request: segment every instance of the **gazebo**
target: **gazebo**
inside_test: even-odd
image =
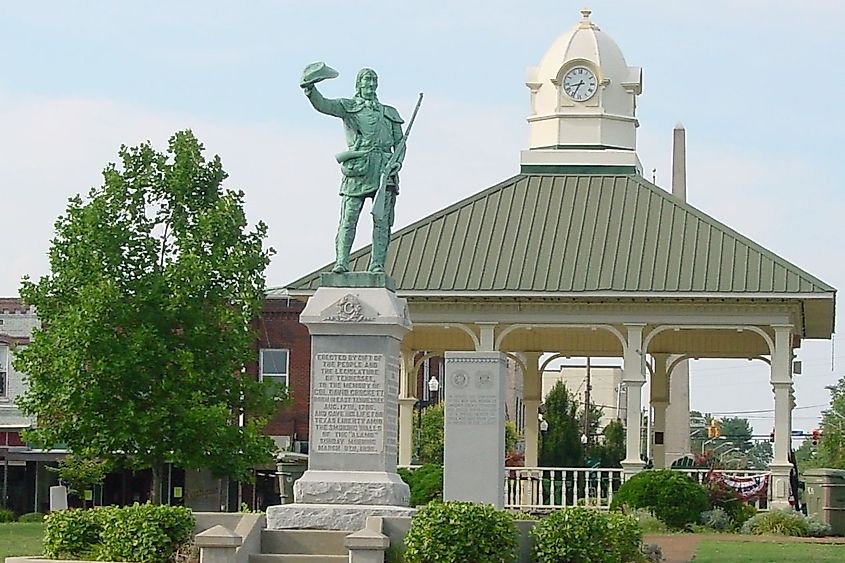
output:
[[[661,439],[667,429],[667,407],[674,400],[688,409],[688,397],[672,397],[670,381],[689,358],[760,358],[769,363],[775,415],[774,458],[770,464],[773,506],[785,505],[788,501],[793,399],[792,359],[802,339],[830,339],[834,328],[835,289],[683,201],[682,192],[673,194],[644,179],[636,152],[635,98],[643,89],[640,69],[627,66],[616,44],[593,24],[586,10],[577,26],[553,43],[539,66],[528,70],[532,104],[530,148],[522,153],[521,172],[392,234],[387,271],[395,279],[397,295],[407,299],[414,329],[402,340],[400,399],[399,464],[410,464],[412,418],[417,372],[415,364],[423,354],[443,354],[448,351],[503,352],[511,356],[524,372],[526,467],[538,464],[538,409],[541,399],[541,360],[544,354],[622,358],[627,405],[627,446],[623,469],[629,476],[645,467],[640,455],[642,387],[650,377],[649,406],[654,409],[653,430],[655,466],[667,466]],[[288,285],[286,294],[304,300],[314,293],[327,266]],[[596,90],[584,99],[569,77],[579,77],[578,69],[588,70]],[[351,270],[366,270],[370,246],[351,255]],[[683,170],[675,179],[683,183]]]

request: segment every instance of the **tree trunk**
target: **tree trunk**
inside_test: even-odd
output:
[[[152,476],[152,488],[150,498],[151,503],[155,505],[161,505],[162,476],[163,470],[161,463],[156,462],[151,464]]]

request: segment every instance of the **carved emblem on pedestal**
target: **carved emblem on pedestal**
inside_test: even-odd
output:
[[[478,388],[483,389],[488,389],[493,387],[493,375],[489,372],[482,372],[477,375],[478,378],[476,384]]]
[[[468,383],[468,375],[464,372],[456,372],[452,377],[452,382],[456,388],[465,388]]]
[[[358,297],[352,294],[348,294],[341,299],[325,311],[323,315],[324,320],[340,322],[361,322],[373,320],[375,317],[367,314],[369,307],[360,301]]]

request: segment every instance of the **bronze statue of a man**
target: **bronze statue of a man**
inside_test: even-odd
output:
[[[373,230],[370,272],[384,272],[388,244],[394,219],[395,200],[399,190],[398,172],[404,159],[405,147],[401,125],[403,121],[396,108],[379,103],[376,94],[379,79],[372,69],[365,68],[359,71],[356,80],[356,92],[354,98],[326,99],[315,87],[316,81],[337,76],[337,72],[321,63],[316,63],[306,68],[300,85],[311,104],[318,112],[341,118],[345,128],[348,150],[337,155],[343,177],[339,191],[342,199],[339,225],[335,241],[336,261],[332,272],[341,273],[349,271],[349,254],[354,240],[359,217],[366,198],[376,198],[382,176],[386,176],[383,212],[373,213]]]

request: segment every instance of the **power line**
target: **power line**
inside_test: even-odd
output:
[[[736,411],[713,411],[708,414],[714,415],[747,414],[773,413],[776,410],[773,408],[771,409],[760,409],[756,410]],[[817,405],[812,405],[796,407],[792,410],[807,409],[816,408],[828,406],[827,404],[821,404]]]

